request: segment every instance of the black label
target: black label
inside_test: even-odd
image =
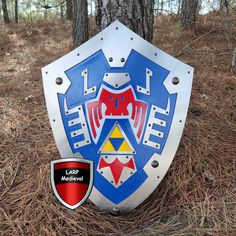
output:
[[[90,180],[90,170],[85,169],[73,168],[67,168],[63,169],[60,169],[54,170],[54,180],[55,184],[72,183],[78,183],[89,184]]]

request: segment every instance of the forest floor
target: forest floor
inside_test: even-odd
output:
[[[0,185],[0,236],[21,235],[164,235],[236,235],[236,98],[236,77],[233,71],[229,69],[232,58],[232,52],[236,45],[236,15],[226,18],[222,17],[214,12],[207,16],[199,17],[196,30],[184,32],[180,31],[178,20],[175,16],[164,16],[156,18],[155,31],[153,43],[161,49],[196,68],[189,111],[183,136],[176,156],[165,178],[153,194],[135,210],[127,215],[113,215],[99,211],[92,203],[88,202],[74,212],[69,211],[56,201],[50,187],[50,161],[60,158],[51,132],[46,109],[42,85],[41,68],[56,59],[68,52],[72,49],[71,32],[70,22],[63,22],[59,20],[29,24],[23,24],[4,26],[0,24]],[[90,34],[94,34],[94,24],[90,23]]]

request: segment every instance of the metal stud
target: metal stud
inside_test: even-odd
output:
[[[61,77],[57,77],[59,78],[56,78],[56,83],[57,85],[61,85],[63,83],[63,79]]]
[[[113,60],[113,58],[111,57],[109,57],[109,62],[112,62]]]
[[[118,214],[120,211],[118,207],[114,207],[112,211],[113,213]]]
[[[125,58],[121,58],[121,62],[125,62]]]
[[[172,84],[177,85],[179,82],[179,78],[177,77],[173,77],[172,80]]]
[[[159,162],[157,160],[153,160],[151,164],[153,168],[157,168],[159,166]]]

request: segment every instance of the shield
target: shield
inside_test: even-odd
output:
[[[53,191],[57,198],[62,204],[70,209],[74,209],[78,207],[84,203],[87,199],[92,190],[93,182],[93,162],[88,160],[75,158],[63,158],[65,159],[56,160],[51,162],[51,183]]]
[[[186,118],[191,92],[193,73],[193,68],[168,55],[143,39],[119,22],[116,21],[87,42],[66,55],[50,64],[42,69],[45,96],[51,125],[56,142],[62,158],[74,156],[94,161],[94,186],[89,199],[103,210],[129,211],[135,208],[151,194],[161,181],[166,173],[173,159],[180,141]]]

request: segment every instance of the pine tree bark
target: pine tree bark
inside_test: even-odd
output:
[[[194,28],[195,26],[196,19],[196,15],[198,7],[198,0],[182,0],[182,18],[181,22],[182,26],[183,29],[187,29]]]
[[[2,0],[2,4],[3,18],[5,24],[11,23],[10,22],[10,21],[8,13],[7,4],[6,0]]]
[[[72,21],[73,33],[73,43],[74,47],[77,47],[82,44],[88,40],[88,11],[87,6],[88,8],[87,0],[73,0],[73,16]]]
[[[137,0],[95,0],[96,14],[96,22],[98,30],[101,30],[105,28],[114,21],[118,20],[125,25],[145,39],[151,41],[153,37],[154,10],[154,0],[141,0],[143,1]]]
[[[18,0],[15,0],[15,23],[18,23]]]
[[[72,0],[66,0],[66,19],[68,20],[72,20],[72,11],[73,13],[72,4]]]

